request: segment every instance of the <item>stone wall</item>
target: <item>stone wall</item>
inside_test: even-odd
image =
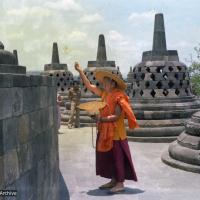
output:
[[[52,77],[42,76],[31,76],[12,74],[0,74],[0,190],[4,189],[17,190],[17,197],[11,199],[28,200],[44,200],[48,199],[55,200],[60,199],[58,198],[59,180],[59,167],[58,144],[57,126],[56,97],[56,91],[55,82]]]

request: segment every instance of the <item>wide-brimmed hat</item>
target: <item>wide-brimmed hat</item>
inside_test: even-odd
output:
[[[117,83],[117,87],[122,90],[125,90],[127,86],[125,82],[119,77],[119,75],[113,73],[107,70],[101,70],[99,69],[94,71],[94,75],[99,82],[103,83],[103,79],[106,77],[107,77],[113,80]]]
[[[80,109],[82,109],[93,115],[94,114],[99,114],[99,109],[101,109],[106,106],[106,103],[101,101],[92,101],[90,102],[82,103],[78,106],[76,106]]]

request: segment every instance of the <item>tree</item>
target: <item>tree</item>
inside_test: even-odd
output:
[[[200,43],[198,47],[194,47],[194,48],[196,55],[196,60],[193,60],[191,55],[191,64],[188,68],[190,74],[192,87],[193,93],[198,96],[200,96]]]

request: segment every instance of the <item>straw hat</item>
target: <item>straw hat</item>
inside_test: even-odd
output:
[[[125,82],[117,75],[107,70],[98,70],[100,69],[94,71],[94,75],[99,82],[103,83],[104,76],[105,77],[107,77],[113,80],[117,83],[117,87],[122,90],[125,90],[127,86]]]
[[[82,109],[88,112],[92,115],[97,114],[99,114],[99,109],[101,109],[106,106],[106,103],[101,101],[93,101],[89,102],[83,103],[78,106],[78,108]]]

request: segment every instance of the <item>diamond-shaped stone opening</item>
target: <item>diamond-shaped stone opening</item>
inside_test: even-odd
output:
[[[134,77],[135,80],[137,77],[135,73],[133,77]]]
[[[94,78],[93,76],[93,80],[96,80],[95,76]]]
[[[96,84],[97,88],[99,85],[98,81]]]
[[[70,87],[68,87],[67,90],[70,90]]]
[[[158,73],[162,73],[163,71],[162,67],[160,66],[156,68],[156,72]]]
[[[139,88],[140,84],[138,80],[136,83]]]
[[[93,72],[90,72],[91,77],[93,74]]]
[[[131,83],[131,89],[133,89],[133,83]]]
[[[162,82],[160,80],[156,85],[158,89],[161,89],[162,87]]]
[[[150,93],[153,98],[154,98],[156,94],[155,90],[152,90]]]
[[[174,76],[178,81],[179,77],[178,72],[177,74],[176,72]]]
[[[85,76],[87,73],[88,72],[84,72]]]
[[[183,85],[183,81],[181,80],[179,84],[181,88]]]
[[[144,80],[145,76],[144,72],[143,74],[142,72],[141,79]]]
[[[85,94],[87,92],[87,88],[85,88],[84,90]]]
[[[178,96],[180,93],[181,92],[177,89],[175,90],[175,94]]]
[[[171,89],[174,85],[174,84],[171,80],[168,84]]]
[[[166,81],[168,78],[168,76],[166,72],[163,76],[163,77]]]
[[[189,90],[187,89],[185,89],[185,92],[188,96],[189,94]]]
[[[57,83],[58,88],[60,85],[60,83]]]
[[[154,74],[150,74],[152,75],[150,76],[153,81],[155,81],[155,75]]]
[[[163,90],[163,95],[166,96],[169,94],[169,91],[166,89]]]
[[[61,83],[63,80],[62,76],[60,79]]]
[[[49,76],[53,76],[53,74],[49,74]]]
[[[150,85],[149,81],[145,82],[145,84],[146,87],[147,89]]]
[[[146,71],[150,73],[151,71],[149,66],[148,68],[147,66]]]
[[[182,71],[182,67],[181,66],[177,66],[178,71]]]
[[[168,67],[168,68],[171,73],[173,71],[173,67],[171,66]]]
[[[66,86],[67,85],[65,81],[64,85]]]
[[[135,90],[133,90],[132,95],[133,98],[135,95]]]
[[[143,90],[141,90],[140,93],[141,97],[144,93]]]
[[[63,76],[66,76],[65,72],[64,74],[63,72]]]
[[[59,77],[59,74],[56,74],[57,77]]]
[[[62,91],[66,90],[62,87],[61,90]]]
[[[183,72],[183,78],[185,81],[186,76],[185,72],[184,74]]]
[[[138,67],[138,72],[141,72],[141,67]]]
[[[187,86],[191,85],[190,84],[190,81],[188,79],[187,81]]]

